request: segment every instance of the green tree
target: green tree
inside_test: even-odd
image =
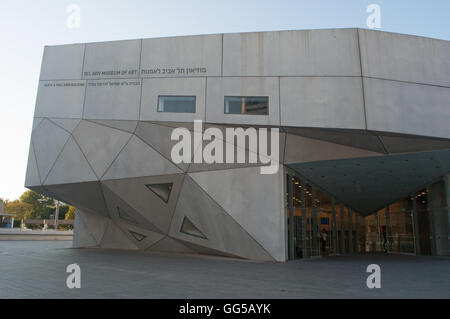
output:
[[[28,218],[27,216],[31,214],[32,209],[32,205],[29,204],[18,200],[13,200],[15,201],[8,202],[6,203],[5,208],[5,213],[8,214],[12,214],[16,216],[16,218],[20,218],[20,219],[24,218]]]
[[[65,215],[65,220],[74,220],[75,218],[75,214],[76,208],[73,206],[69,206],[69,210],[68,211]]]
[[[72,206],[68,206],[67,204],[68,209],[66,213],[65,214],[64,219],[67,220],[74,220],[75,218],[75,214],[76,208]],[[60,228],[65,230],[69,230],[73,229],[73,225],[60,225]]]
[[[22,194],[20,198],[20,202],[28,204],[32,207],[30,213],[24,216],[27,218],[34,219],[49,219],[50,213],[54,212],[54,200],[51,198],[40,194],[32,190],[28,190]]]

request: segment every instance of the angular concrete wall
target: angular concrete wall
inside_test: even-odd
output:
[[[43,56],[25,185],[78,207],[79,213],[74,244],[80,246],[209,253],[261,260],[285,260],[285,225],[283,168],[275,175],[259,175],[259,164],[176,164],[171,161],[170,152],[174,142],[170,140],[171,129],[182,126],[192,131],[195,118],[206,121],[205,128],[216,126],[223,132],[229,125],[280,127],[280,164],[291,165],[329,160],[370,157],[393,153],[431,151],[437,149],[449,149],[450,62],[450,42],[388,33],[355,29],[320,30],[224,34],[103,42],[46,47]],[[267,96],[269,101],[268,115],[224,114],[224,96]],[[195,113],[166,113],[157,111],[158,95],[187,95],[196,97]],[[200,144],[192,146],[192,153],[199,152]]]

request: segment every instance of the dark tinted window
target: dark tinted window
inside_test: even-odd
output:
[[[263,115],[268,115],[268,97],[251,97],[225,96],[225,114],[240,114]]]
[[[158,112],[165,112],[188,113],[195,113],[195,106],[196,100],[195,96],[158,96]]]

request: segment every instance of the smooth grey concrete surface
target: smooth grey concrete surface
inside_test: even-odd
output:
[[[69,45],[53,46],[46,46],[44,52],[41,68],[40,80],[54,80],[77,79],[82,79],[83,59],[85,48],[85,44],[67,44]]]
[[[223,34],[223,76],[229,76],[357,76],[361,74],[360,70],[357,29],[325,29],[321,30],[283,31]]]
[[[0,242],[0,268],[2,272],[0,279],[0,298],[450,298],[450,257],[421,257],[401,255],[358,255],[343,257],[332,257],[310,260],[298,260],[286,263],[255,262],[196,255],[146,253],[112,250],[70,249],[71,242],[37,242]],[[381,289],[368,289],[366,285],[366,266],[373,263],[381,266]],[[67,289],[66,284],[67,275],[66,266],[76,262],[81,268],[81,289]]]
[[[87,84],[83,116],[86,119],[138,120],[139,118],[141,87],[141,80],[135,79],[112,79],[110,80],[102,80],[88,81]]]
[[[180,194],[178,198],[177,205],[172,220],[168,235],[172,238],[180,239],[184,242],[223,252],[224,254],[257,260],[271,261],[275,260],[268,250],[255,240],[241,224],[229,214],[207,193],[189,176],[185,176]],[[186,217],[204,234],[206,238],[201,238],[184,233],[180,231],[184,217]]]
[[[281,77],[280,82],[281,118],[281,125],[285,126],[308,127],[340,128],[357,129],[366,129],[365,124],[364,103],[361,78],[355,77]]]
[[[284,193],[277,192],[278,189],[282,189],[284,181],[284,171],[280,169],[277,175],[265,175],[259,174],[260,167],[248,167],[246,168],[231,169],[219,171],[208,171],[204,172],[190,173],[189,176],[222,207],[257,241],[277,260],[283,260],[285,257],[284,229],[285,225]],[[252,200],[252,198],[264,198],[264,200]],[[234,185],[234,187],[224,187],[224,185]],[[236,180],[241,180],[241,183],[235,183]],[[254,187],[254,185],[259,185],[259,187]]]
[[[389,132],[446,138],[450,138],[450,128],[447,124],[450,114],[450,110],[448,106],[450,102],[450,88],[386,80],[364,78],[364,92],[367,123],[367,129],[386,132]]]
[[[124,41],[115,41],[92,43],[86,44],[84,59],[83,75],[83,79],[116,78],[134,78],[138,77],[139,71],[141,48],[141,40],[126,40]]]
[[[221,63],[222,53],[222,34],[214,34],[212,35],[188,36],[145,39],[142,40],[141,67],[141,77],[178,77],[213,76],[220,76],[222,67]]]
[[[448,56],[450,45],[449,41],[388,32],[379,32],[372,30],[357,29],[360,43],[362,71],[363,76],[426,84],[449,87],[450,85],[450,63]]]
[[[68,118],[81,118],[83,110],[83,106],[85,97],[85,81],[75,80],[68,81],[40,81],[36,100],[35,117],[45,117]]]

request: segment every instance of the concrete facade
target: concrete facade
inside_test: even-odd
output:
[[[306,178],[357,214],[366,216],[394,201],[438,180],[450,171],[450,45],[448,41],[359,29],[332,29],[326,30],[291,31],[209,35],[118,41],[45,47],[36,104],[25,186],[75,206],[78,210],[73,246],[205,253],[269,261],[285,261],[288,257],[286,238],[286,167]],[[206,122],[205,127],[276,127],[280,129],[280,170],[275,175],[260,175],[259,164],[250,163],[232,164],[174,164],[169,153],[176,142],[169,139],[173,128],[185,127],[192,132],[195,119]],[[261,96],[269,98],[268,115],[224,114],[224,96]],[[195,113],[158,112],[157,106],[160,95],[195,96]],[[443,214],[444,218],[436,222],[448,228],[448,214]],[[192,154],[200,147],[194,144]]]

